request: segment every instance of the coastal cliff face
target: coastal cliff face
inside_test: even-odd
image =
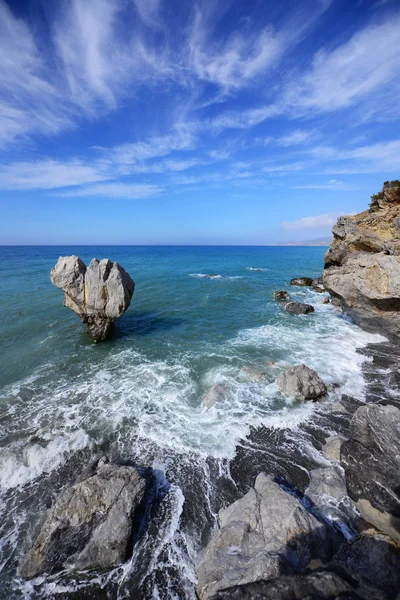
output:
[[[335,298],[339,299],[342,307],[357,323],[367,330],[381,332],[392,337],[400,337],[400,181],[385,182],[381,192],[372,196],[372,201],[369,209],[357,215],[339,218],[333,229],[333,241],[325,256],[325,269],[323,273],[323,285]]]

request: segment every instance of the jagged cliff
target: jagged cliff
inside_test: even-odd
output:
[[[323,275],[324,286],[333,296],[339,299],[342,307],[355,321],[366,329],[397,337],[400,336],[400,181],[385,182],[382,191],[372,196],[372,201],[369,209],[357,215],[339,218],[333,229],[333,241],[325,256],[325,269]]]

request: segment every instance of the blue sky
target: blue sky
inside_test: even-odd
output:
[[[170,244],[266,244],[282,241],[307,240],[327,235],[337,215],[365,210],[369,197],[387,179],[400,178],[400,6],[398,0],[127,0],[0,0],[0,243],[7,244]]]

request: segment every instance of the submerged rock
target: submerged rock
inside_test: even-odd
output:
[[[283,290],[279,290],[274,292],[273,297],[274,300],[281,301],[290,300],[290,297],[288,292]]]
[[[134,290],[135,284],[126,271],[117,263],[113,263],[108,259],[99,260],[93,259],[87,268],[81,259],[76,256],[59,257],[57,263],[50,273],[51,282],[57,287],[64,291],[64,306],[72,309],[88,327],[88,332],[94,340],[99,341],[106,339],[110,335],[113,322],[122,315],[129,307]]]
[[[308,287],[312,286],[313,282],[313,279],[309,277],[298,277],[300,278],[295,278],[290,281],[290,285],[300,286],[304,287]]]
[[[382,191],[372,197],[371,209],[354,216],[340,217],[333,229],[333,241],[325,256],[325,269],[323,273],[323,283],[325,287],[340,304],[344,311],[350,315],[356,323],[369,330],[396,336],[400,336],[400,233],[398,225],[400,214],[400,182],[385,182]]]
[[[400,539],[400,499],[399,495],[400,487],[400,409],[392,405],[385,406],[374,404],[368,404],[357,409],[352,419],[350,439],[343,443],[341,449],[341,463],[345,470],[346,480],[349,495],[356,503],[357,507],[364,519],[399,543]]]
[[[210,408],[216,404],[222,402],[226,399],[226,388],[221,384],[214,384],[205,394],[202,399],[202,403],[205,408]]]
[[[278,387],[282,394],[293,398],[297,400],[315,400],[327,393],[327,388],[323,381],[322,381],[317,372],[302,364],[290,368],[281,375],[278,380]]]
[[[300,315],[301,314],[307,314],[313,312],[315,310],[313,306],[309,304],[291,301],[283,306],[283,310],[292,314]]]
[[[262,579],[274,579],[280,575],[305,568],[311,559],[315,557],[327,558],[331,551],[330,536],[325,527],[311,514],[302,505],[295,497],[288,493],[263,473],[257,477],[254,487],[242,498],[220,512],[220,528],[197,560],[196,571],[198,578],[198,594],[201,600],[208,598],[219,590],[232,586]]]
[[[264,371],[258,370],[252,367],[243,367],[240,371],[241,376],[245,379],[249,381],[258,382],[263,382],[267,383],[270,379],[269,375]]]
[[[46,572],[50,574],[66,568],[73,570],[83,570],[96,568],[105,569],[113,567],[127,559],[131,542],[134,513],[144,497],[146,481],[134,467],[108,463],[106,459],[102,459],[98,464],[94,473],[78,482],[60,494],[52,508],[48,510],[44,524],[31,549],[21,564],[20,573],[23,578],[32,578]]]

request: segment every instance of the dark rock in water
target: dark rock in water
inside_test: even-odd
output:
[[[298,315],[302,314],[306,314],[314,312],[315,309],[312,305],[293,301],[288,303],[283,306],[283,309],[287,312]]]
[[[325,298],[322,300],[322,304],[327,304],[331,303],[331,302],[330,298]]]
[[[309,277],[298,277],[300,278],[295,278],[290,281],[290,285],[300,286],[304,287],[308,287],[312,286],[313,282],[313,279]]]
[[[282,488],[263,473],[257,477],[254,487],[243,497],[220,512],[220,523],[221,527],[198,558],[196,568],[198,579],[198,594],[201,600],[208,598],[217,591],[231,586],[264,579],[274,579],[282,574],[304,569],[311,559],[315,557],[328,558],[331,552],[330,533],[294,496],[286,492]]]
[[[205,408],[210,408],[216,404],[222,402],[226,399],[226,388],[221,384],[214,384],[205,394],[202,399],[202,403]]]
[[[313,278],[312,285],[313,290],[319,293],[322,293],[326,291],[324,286],[323,284],[322,275],[318,277],[314,279]]]
[[[122,315],[129,307],[134,290],[135,284],[128,274],[121,266],[106,259],[100,261],[93,259],[87,268],[81,259],[76,256],[59,257],[57,263],[50,273],[51,282],[57,287],[64,291],[64,306],[72,309],[88,327],[88,332],[94,340],[101,341],[110,336],[113,322]]]
[[[94,473],[83,479],[61,493],[53,506],[48,512],[42,528],[31,549],[21,564],[20,573],[23,578],[32,578],[44,573],[53,573],[66,568],[79,571],[96,568],[105,569],[113,567],[124,561],[128,557],[132,536],[134,514],[145,494],[146,480],[141,476],[136,468],[108,463],[106,459],[101,459],[98,464]]]
[[[333,558],[333,564],[342,566],[357,576],[376,586],[390,597],[394,598],[396,594],[400,589],[400,548],[387,536],[372,530],[367,530],[355,538],[342,545]]]
[[[243,367],[240,372],[241,376],[245,379],[249,381],[267,383],[270,381],[270,377],[265,371],[261,371],[256,369],[252,367]]]
[[[366,581],[358,582],[351,578],[351,574],[344,569],[337,570],[329,567],[314,571],[306,575],[282,576],[272,581],[259,581],[238,586],[223,590],[214,595],[210,600],[389,600],[388,596]]]
[[[315,400],[326,394],[327,388],[319,376],[317,372],[303,364],[292,367],[285,371],[278,379],[278,387],[281,392],[282,393],[297,400]]]
[[[347,487],[350,496],[356,503],[357,507],[364,519],[396,541],[400,543],[400,482],[399,478],[400,468],[400,409],[394,406],[384,406],[377,404],[369,404],[359,408],[354,415],[352,421],[350,439],[343,443],[341,450],[341,463],[345,470]]]
[[[282,290],[279,291],[275,291],[273,295],[273,299],[279,301],[290,300],[289,292]]]

